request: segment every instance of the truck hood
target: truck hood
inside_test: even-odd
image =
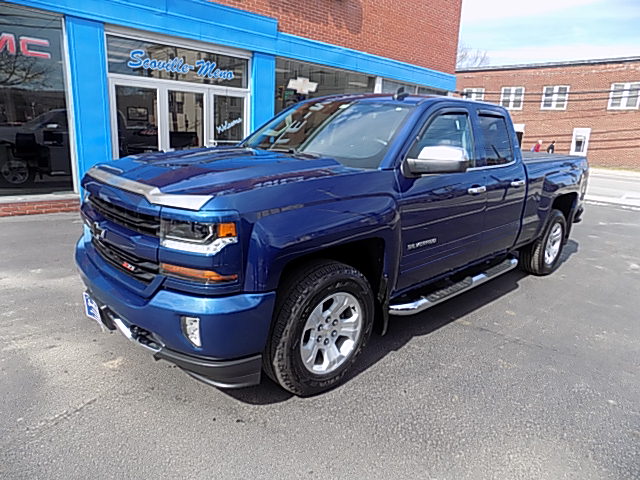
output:
[[[324,157],[319,158],[302,154],[294,154],[234,147],[222,147],[191,150],[177,152],[136,155],[102,165],[105,169],[122,177],[159,188],[163,193],[216,196],[221,194],[240,193],[267,186],[281,185],[354,172],[354,169],[346,167],[333,159]]]

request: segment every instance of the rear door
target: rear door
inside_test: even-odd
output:
[[[450,270],[463,266],[476,258],[483,227],[486,196],[484,192],[485,171],[473,169],[467,172],[423,175],[419,177],[398,173],[400,196],[399,200],[402,230],[402,250],[397,291],[404,290]],[[408,157],[416,156],[423,147],[446,145],[464,148],[472,166],[475,166],[476,156],[470,113],[466,108],[443,108],[430,115],[409,151]]]
[[[521,218],[527,189],[525,168],[516,146],[516,136],[509,127],[510,120],[499,111],[487,110],[478,110],[478,141],[481,166],[478,168],[486,173],[487,204],[484,231],[479,247],[479,257],[488,256],[509,249],[515,244],[521,225]]]

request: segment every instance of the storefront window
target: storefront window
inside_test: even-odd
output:
[[[428,95],[446,95],[446,91],[441,90],[428,87],[425,87],[414,84],[387,79],[382,79],[382,93],[396,93],[400,88],[404,88],[404,92],[411,94]]]
[[[375,85],[375,77],[349,71],[281,58],[276,58],[276,96],[275,107],[276,113],[300,101],[321,96],[334,94],[361,93],[373,92]]]
[[[69,140],[69,129],[63,68],[61,16],[0,3],[0,195],[18,195],[73,190]]]
[[[132,75],[145,78],[176,80],[212,85],[247,88],[247,70],[248,60],[225,55],[160,44],[147,41],[132,39],[109,35],[107,39],[108,61],[108,69],[110,73]]]
[[[249,94],[247,86],[248,59],[239,57],[243,54],[238,51],[238,57],[208,52],[209,45],[203,45],[203,50],[193,50],[193,42],[186,48],[121,37],[120,33],[107,35],[110,92],[115,92],[115,98],[111,100],[113,122],[118,124],[117,150],[119,157],[133,154],[159,150],[168,151],[236,143],[245,137],[247,125],[245,115]],[[167,38],[167,43],[180,40]]]

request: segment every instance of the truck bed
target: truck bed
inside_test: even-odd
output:
[[[551,161],[570,160],[575,160],[584,159],[585,157],[574,155],[570,155],[554,153],[552,154],[547,153],[526,151],[522,151],[522,158],[525,163],[531,163]]]

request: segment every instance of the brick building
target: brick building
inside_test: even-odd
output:
[[[592,166],[634,169],[640,169],[640,57],[495,67],[482,67],[465,69],[457,72],[457,90],[467,97],[503,105],[509,109],[522,141],[523,149],[529,149],[537,140],[542,139],[544,149],[552,140],[556,141],[556,153],[587,154]]]
[[[455,89],[455,68],[461,0],[407,0],[401,5],[390,0],[105,0],[80,2],[76,0],[0,0],[0,216],[75,208],[80,191],[79,182],[85,171],[95,164],[138,153],[235,143],[283,108],[309,97],[339,93],[394,92],[400,87],[415,93],[445,93]]]

